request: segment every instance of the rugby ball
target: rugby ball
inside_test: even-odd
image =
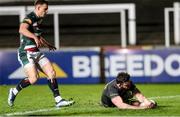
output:
[[[156,107],[157,105],[157,104],[154,100],[150,100],[150,101],[154,106],[152,107]],[[139,106],[147,106],[147,103],[143,102],[139,104],[141,105]]]

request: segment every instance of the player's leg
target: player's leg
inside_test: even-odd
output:
[[[18,93],[23,89],[31,85],[32,84],[34,84],[37,80],[37,71],[36,67],[33,62],[33,60],[30,60],[28,56],[27,58],[27,55],[23,56],[24,57],[20,56],[22,57],[17,59],[19,59],[20,63],[22,63],[22,66],[24,66],[25,73],[27,77],[23,79],[19,82],[15,88],[12,88],[9,90],[8,101],[9,106],[13,106],[15,99]],[[22,58],[24,59],[21,59]]]
[[[44,57],[40,59],[39,64],[43,71],[47,76],[48,85],[51,90],[53,93],[53,95],[55,99],[56,105],[57,107],[64,106],[68,106],[73,104],[75,102],[73,101],[69,101],[62,99],[62,97],[60,95],[58,87],[58,83],[55,77],[56,75],[55,70],[54,70],[52,65],[50,61],[45,57]]]
[[[25,65],[25,72],[28,77],[25,78],[20,81],[15,88],[11,88],[9,91],[9,93],[8,102],[9,106],[13,106],[15,99],[18,93],[23,89],[31,85],[32,84],[34,84],[37,80],[37,71],[35,67],[35,65],[33,65],[26,67]]]
[[[25,67],[25,72],[28,77],[25,78],[20,81],[15,88],[11,88],[9,91],[9,93],[8,102],[9,106],[13,106],[15,98],[20,91],[25,88],[31,85],[32,84],[34,84],[37,80],[37,72],[35,66],[36,65],[30,65],[32,66]]]

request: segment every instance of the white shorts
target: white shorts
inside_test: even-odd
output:
[[[45,56],[44,54],[38,51],[39,52],[33,52],[27,51],[27,53],[25,54],[19,54],[18,52],[19,57],[18,55],[18,59],[22,66],[26,68],[31,66],[35,65],[42,68],[42,67],[48,63],[49,61]]]

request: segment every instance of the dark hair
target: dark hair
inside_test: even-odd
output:
[[[34,4],[35,6],[41,4],[39,5],[46,4],[48,5],[48,1],[44,0],[35,0]]]
[[[117,84],[122,83],[128,81],[129,81],[130,77],[130,75],[129,74],[124,72],[120,72],[120,74],[119,72],[116,78],[116,82]]]

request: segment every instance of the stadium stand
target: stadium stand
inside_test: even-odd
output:
[[[97,46],[116,45],[120,45],[120,39],[119,32],[120,34],[119,23],[119,14],[114,13],[112,14],[82,14],[60,15],[60,28],[61,26],[60,35],[60,40],[61,38],[60,45],[63,46]],[[59,5],[66,4],[96,4],[105,3],[103,4],[110,3],[136,3],[137,39],[137,45],[164,45],[164,8],[172,6],[172,5],[175,0],[167,0],[165,1],[161,0],[155,1],[149,0],[143,1],[145,0],[105,0],[107,1],[99,0],[50,0],[50,5],[59,4]],[[18,47],[19,43],[18,25],[19,21],[18,16],[0,16],[0,48],[11,48]],[[45,37],[51,40],[52,43],[54,43],[53,30],[53,17],[50,15],[48,15],[46,20],[43,22],[45,30]],[[0,0],[0,6],[28,5],[32,5],[32,0]]]

